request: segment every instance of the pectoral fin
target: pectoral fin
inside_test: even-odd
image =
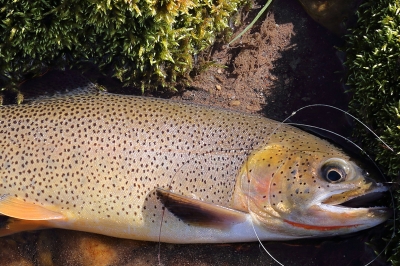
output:
[[[232,209],[198,200],[184,196],[162,189],[156,189],[157,196],[166,208],[177,217],[189,224],[200,226],[224,229],[228,228],[235,224],[244,222],[246,219],[246,213]]]
[[[36,204],[28,203],[18,198],[7,195],[2,195],[0,198],[0,214],[11,217],[24,220],[47,220],[64,219],[65,217],[60,213],[49,210],[41,206]]]

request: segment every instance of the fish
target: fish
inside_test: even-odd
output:
[[[327,141],[294,127],[257,115],[251,115],[224,109],[148,97],[113,94],[99,91],[93,83],[86,82],[74,92],[15,105],[0,106],[0,214],[9,218],[0,228],[0,236],[31,230],[58,228],[96,233],[120,238],[171,243],[225,243],[270,240],[274,241],[342,235],[370,228],[386,221],[392,214],[387,207],[346,206],[346,202],[352,202],[386,192],[388,188],[375,180],[347,154]]]

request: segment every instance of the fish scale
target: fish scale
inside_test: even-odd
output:
[[[0,181],[0,213],[16,218],[15,225],[24,221],[36,221],[37,227],[55,227],[100,233],[117,237],[170,242],[217,242],[250,241],[256,239],[249,225],[252,215],[249,202],[243,201],[241,183],[246,189],[251,182],[241,176],[252,158],[260,152],[264,154],[263,161],[268,161],[268,167],[250,169],[261,176],[272,172],[274,185],[264,178],[256,190],[263,190],[253,199],[263,201],[267,195],[271,197],[271,213],[288,210],[281,194],[291,177],[287,175],[291,161],[299,161],[301,156],[320,162],[324,157],[337,156],[348,159],[342,152],[326,142],[292,127],[262,117],[202,106],[157,99],[81,91],[77,93],[65,95],[21,105],[0,107]],[[268,232],[271,239],[286,239],[291,237],[280,233]],[[280,187],[279,193],[271,191],[277,183]],[[34,209],[31,217],[22,210]],[[293,180],[292,187],[298,186],[299,182]],[[231,234],[228,227],[239,233]],[[275,181],[279,174],[285,177]],[[308,162],[305,172],[311,167]],[[318,168],[318,162],[311,165]],[[273,147],[271,143],[280,143]]]

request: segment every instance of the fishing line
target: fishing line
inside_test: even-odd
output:
[[[252,140],[248,147],[242,148],[244,147],[233,148],[231,147],[227,148],[223,146],[219,148],[213,149],[206,151],[193,154],[192,157],[183,162],[181,166],[176,170],[174,174],[171,178],[168,184],[166,189],[173,192],[172,185],[173,181],[177,179],[178,174],[184,174],[183,168],[187,166],[188,163],[201,157],[202,156],[210,156],[215,155],[218,153],[226,154],[226,156],[243,154],[246,156],[246,160],[248,160],[251,153],[257,143],[261,142],[262,138],[267,134],[268,128],[263,128],[260,135],[263,136],[258,139]],[[162,215],[161,219],[160,226],[158,241],[158,259],[159,265],[162,265],[161,260],[161,241],[162,227],[164,222],[165,206],[162,210]],[[257,238],[259,242],[265,251],[278,263],[283,266],[283,264],[279,263],[266,249],[261,242],[256,232],[255,233]],[[236,179],[236,173],[232,178]],[[252,221],[253,231],[255,229]]]
[[[362,148],[355,143],[349,139],[341,135],[330,130],[325,129],[315,126],[298,123],[294,123],[290,122],[291,123],[285,123],[287,124],[295,126],[301,126],[313,128],[317,129],[322,130],[335,135],[341,138],[342,138],[352,144],[357,148],[362,151],[369,160],[373,163],[375,167],[378,171],[383,179],[386,181],[386,179],[384,175],[378,166],[375,162],[369,155],[369,154],[365,152]],[[370,265],[373,262],[387,249],[393,239],[395,235],[395,225],[396,227],[395,219],[393,219],[393,230],[391,238],[385,246],[383,250],[378,254],[377,254],[376,258],[372,260],[366,264],[364,265],[366,266]],[[394,198],[393,194],[391,190],[389,190],[389,193],[391,197],[391,203],[395,206]],[[393,210],[393,214],[395,218],[395,213],[396,211],[394,207]]]
[[[161,236],[162,226],[164,219],[165,208],[162,208],[162,215],[160,225],[158,241],[158,262],[159,266],[161,266],[162,265],[161,260]]]
[[[394,152],[394,150],[384,141],[375,133],[365,124],[359,119],[348,112],[341,109],[340,108],[324,104],[312,104],[300,108],[295,111],[288,117],[281,123],[283,123],[288,119],[293,116],[298,112],[306,108],[313,107],[326,107],[334,109],[339,111],[349,116],[354,119],[358,122],[363,126],[388,148],[390,151]]]
[[[394,152],[394,150],[374,132],[364,123],[359,119],[348,112],[336,107],[330,105],[322,104],[312,104],[300,108],[295,111],[285,119],[281,123],[297,126],[301,126],[313,128],[325,131],[335,135],[347,141],[352,144],[366,155],[367,157],[373,164],[378,171],[382,178],[387,182],[386,178],[378,166],[372,158],[359,146],[355,143],[349,139],[339,134],[332,131],[315,126],[298,123],[285,123],[289,118],[294,116],[295,114],[304,109],[312,107],[327,107],[341,112],[349,116],[358,122],[378,139],[382,143],[391,151]],[[370,265],[372,263],[384,253],[388,248],[395,236],[396,226],[396,213],[395,202],[393,194],[391,190],[388,190],[391,198],[391,202],[393,207],[393,229],[392,234],[390,240],[386,244],[382,251],[378,253],[376,257],[365,265],[366,266]],[[277,126],[276,130],[279,128]]]
[[[184,171],[182,171],[183,167],[184,167],[193,160],[200,158],[202,156],[215,154],[216,152],[220,152],[228,154],[234,152],[233,154],[239,154],[245,152],[247,152],[247,158],[249,154],[249,153],[252,149],[254,145],[250,145],[250,148],[233,148],[227,149],[221,148],[220,150],[216,149],[214,149],[197,154],[192,155],[192,157],[183,162],[181,166],[176,170],[174,174],[171,178],[168,184],[166,189],[169,191],[173,192],[172,188],[172,184],[173,182],[177,177],[177,176],[180,172],[184,174]],[[162,210],[162,214],[161,218],[160,225],[158,240],[158,264],[162,266],[161,259],[161,242],[162,228],[164,221],[164,217],[166,208],[163,205]]]
[[[272,255],[265,247],[262,243],[257,233],[252,220],[251,219],[251,224],[254,232],[257,238],[259,243],[260,243],[260,245],[269,256],[278,264],[282,266],[283,266],[285,265],[280,262],[273,256]]]
[[[201,156],[209,155],[213,155],[217,152],[222,152],[228,154],[232,153],[235,154],[245,153],[246,159],[246,165],[247,165],[248,160],[251,153],[254,147],[254,142],[249,145],[249,148],[231,148],[227,149],[221,148],[220,150],[216,149],[204,152],[200,154],[196,154],[183,163],[176,171],[169,182],[167,189],[172,192],[172,184],[173,180],[177,178],[178,173],[190,162]],[[162,265],[161,260],[161,241],[162,227],[164,219],[165,211],[165,206],[162,210],[162,215],[161,219],[160,226],[158,241],[158,261],[159,265]],[[279,265],[284,266],[269,253],[262,243],[255,230],[255,228],[252,219],[251,223],[256,236],[258,241],[267,254],[276,261]],[[247,170],[248,172],[248,167],[246,166]],[[236,176],[233,177],[236,178]],[[250,190],[250,185],[249,188]]]
[[[171,178],[167,189],[172,191],[172,184],[174,180],[176,180],[178,174],[183,174],[182,169],[191,161],[202,156],[212,155],[218,153],[226,153],[228,157],[231,152],[231,155],[245,153],[250,154],[254,144],[258,145],[262,143],[269,142],[273,134],[281,128],[283,124],[300,125],[324,130],[342,138],[351,143],[365,154],[378,170],[381,176],[385,179],[383,174],[377,165],[363,149],[350,140],[334,132],[314,126],[291,123],[286,123],[287,120],[303,109],[310,107],[329,107],[340,111],[348,115],[357,121],[365,127],[389,149],[392,151],[394,150],[380,138],[370,129],[358,119],[349,113],[338,108],[332,106],[321,104],[315,104],[303,107],[294,112],[281,122],[277,126],[273,128],[272,133],[268,133],[272,128],[263,127],[260,133],[263,137],[268,136],[266,139],[262,140],[261,138],[252,143],[250,147],[242,148],[230,148],[226,149],[227,146],[213,149],[192,155],[192,157],[183,162],[181,166],[179,167]],[[266,253],[279,265],[283,266],[284,265],[275,258],[271,254],[262,243],[260,238],[257,233],[253,220],[250,219],[254,233],[258,241]],[[161,243],[162,225],[164,222],[165,208],[163,208],[159,234],[159,263],[161,266]],[[379,253],[375,259],[369,262],[366,266],[369,265],[377,259],[388,247],[394,237],[395,225],[395,221],[394,224],[392,237],[383,250]],[[389,190],[392,199],[392,203],[394,207],[394,198],[392,192]],[[247,174],[249,170],[247,166],[249,157],[246,158],[246,168]],[[250,193],[250,186],[251,180],[249,180],[248,192]],[[249,206],[250,200],[248,196],[247,201]]]
[[[284,266],[284,264],[283,264],[276,259],[266,248],[263,244],[258,235],[254,225],[253,219],[250,219],[253,231],[260,245],[269,256],[278,264],[282,266]],[[246,168],[248,183],[248,195],[251,195],[250,194],[250,188],[251,180],[249,177],[248,162],[249,158],[247,156],[246,163]],[[248,196],[247,199],[247,201],[248,211],[251,216],[250,207],[250,197]],[[279,171],[280,167],[283,165],[282,163],[277,171]]]

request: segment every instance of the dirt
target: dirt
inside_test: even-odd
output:
[[[342,107],[346,106],[346,97],[335,97],[339,94],[343,96],[343,88],[341,82],[343,75],[343,66],[337,55],[339,53],[335,46],[342,46],[342,40],[319,25],[310,18],[296,0],[274,1],[263,20],[261,20],[251,30],[230,46],[223,44],[218,44],[210,51],[202,56],[202,62],[213,62],[218,66],[210,67],[193,78],[190,89],[186,90],[180,98],[187,101],[210,105],[216,105],[227,108],[253,113],[262,112],[268,116],[281,119],[298,108],[310,103],[324,103]],[[242,27],[236,31],[240,32],[260,9],[255,9],[247,15]]]
[[[223,107],[239,111],[263,115],[281,121],[300,108],[310,104],[327,104],[346,109],[349,97],[343,84],[345,73],[341,58],[341,53],[337,48],[343,44],[341,39],[312,20],[296,0],[280,0],[273,3],[264,17],[246,34],[230,46],[220,43],[197,57],[199,63],[188,88],[171,98],[176,100]],[[25,233],[0,239],[0,260],[14,266],[20,260],[25,265],[87,265],[96,260],[80,249],[83,244],[88,245],[97,252],[104,253],[104,247],[117,258],[111,264],[107,264],[104,258],[102,265],[154,265],[158,264],[158,255],[163,265],[241,265],[277,265],[258,243],[247,243],[224,245],[172,245],[113,239],[108,237],[62,230],[48,230],[32,234]],[[374,238],[380,239],[382,228],[377,228],[356,235],[328,239],[284,242],[265,242],[265,246],[283,265],[364,265],[376,257],[373,246],[364,244]],[[321,107],[299,112],[291,121],[316,125],[348,135],[349,131],[349,122],[335,111]],[[237,33],[247,25],[260,9],[256,8],[242,15],[243,27],[236,29]],[[384,261],[379,259],[370,265],[385,265]]]
[[[199,69],[211,62],[214,64],[204,70],[197,71],[198,75],[194,76],[190,85],[181,95],[171,98],[197,103],[222,107],[250,113],[257,113],[281,121],[300,108],[312,104],[327,104],[347,110],[347,104],[350,97],[345,92],[343,81],[346,72],[343,66],[343,53],[337,49],[343,46],[343,40],[311,19],[301,5],[296,0],[274,1],[264,16],[252,29],[231,45],[217,44],[210,50],[199,56]],[[319,126],[348,136],[350,127],[345,117],[341,114],[330,109],[318,107],[299,112],[291,121]],[[239,32],[249,23],[261,8],[257,8],[242,16],[244,20],[242,27],[236,30]]]

